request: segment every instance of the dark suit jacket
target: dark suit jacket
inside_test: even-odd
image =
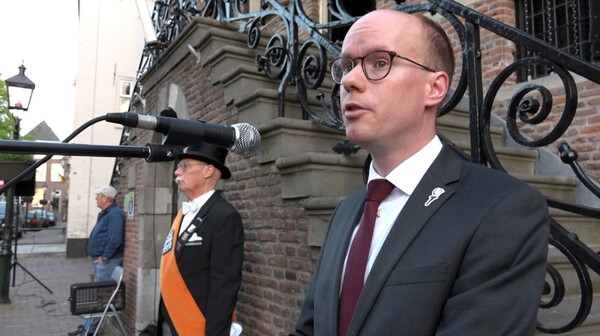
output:
[[[533,335],[538,306],[544,283],[549,233],[548,207],[539,192],[507,174],[464,161],[445,145],[441,152],[420,182],[396,220],[369,274],[353,315],[347,335],[380,336],[428,335],[477,336],[506,335]],[[342,201],[332,216],[327,235],[300,314],[293,335],[337,336],[338,302],[342,269],[352,231],[361,218],[365,193],[364,189]],[[427,207],[423,206],[433,189],[438,187],[445,189],[445,193]]]
[[[198,235],[203,238],[202,245],[190,246],[185,246],[180,250],[175,252],[178,266],[183,278],[206,320],[206,336],[229,336],[232,317],[236,302],[237,294],[241,284],[241,279],[243,256],[243,228],[240,215],[235,208],[215,192],[197,213],[192,223],[199,227],[196,231]],[[172,326],[171,320],[161,299],[161,309],[162,317]]]

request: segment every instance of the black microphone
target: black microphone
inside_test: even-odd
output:
[[[181,138],[183,136],[190,140],[187,144],[194,143],[189,137],[199,137],[202,141],[226,148],[233,153],[244,156],[254,155],[260,146],[261,139],[258,130],[253,126],[247,123],[240,123],[229,126],[216,124],[211,124],[201,121],[180,119],[172,117],[141,115],[133,112],[126,112],[122,113],[106,113],[106,121],[113,123],[117,123],[125,126],[151,130],[167,135],[173,133],[175,138]]]

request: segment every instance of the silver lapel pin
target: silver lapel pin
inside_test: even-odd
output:
[[[427,200],[424,204],[425,207],[428,207],[431,203],[439,198],[445,191],[443,188],[438,187],[438,188],[433,189],[431,194]]]

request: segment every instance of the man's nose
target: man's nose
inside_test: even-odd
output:
[[[342,85],[345,91],[349,92],[355,89],[360,89],[364,82],[367,80],[363,72],[362,63],[361,63],[354,66],[353,69],[342,77]]]

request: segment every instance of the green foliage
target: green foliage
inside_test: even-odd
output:
[[[4,81],[0,78],[0,139],[8,139],[12,138],[13,131],[14,127],[14,120],[9,114],[7,97],[7,93]]]
[[[13,138],[14,125],[14,120],[10,114],[8,107],[8,99],[6,87],[4,81],[0,77],[0,140],[5,140]],[[4,160],[13,161],[27,161],[32,160],[32,156],[25,154],[14,154],[0,153],[0,161]],[[25,137],[21,137],[20,140],[35,141],[35,138],[31,136],[27,136]]]

